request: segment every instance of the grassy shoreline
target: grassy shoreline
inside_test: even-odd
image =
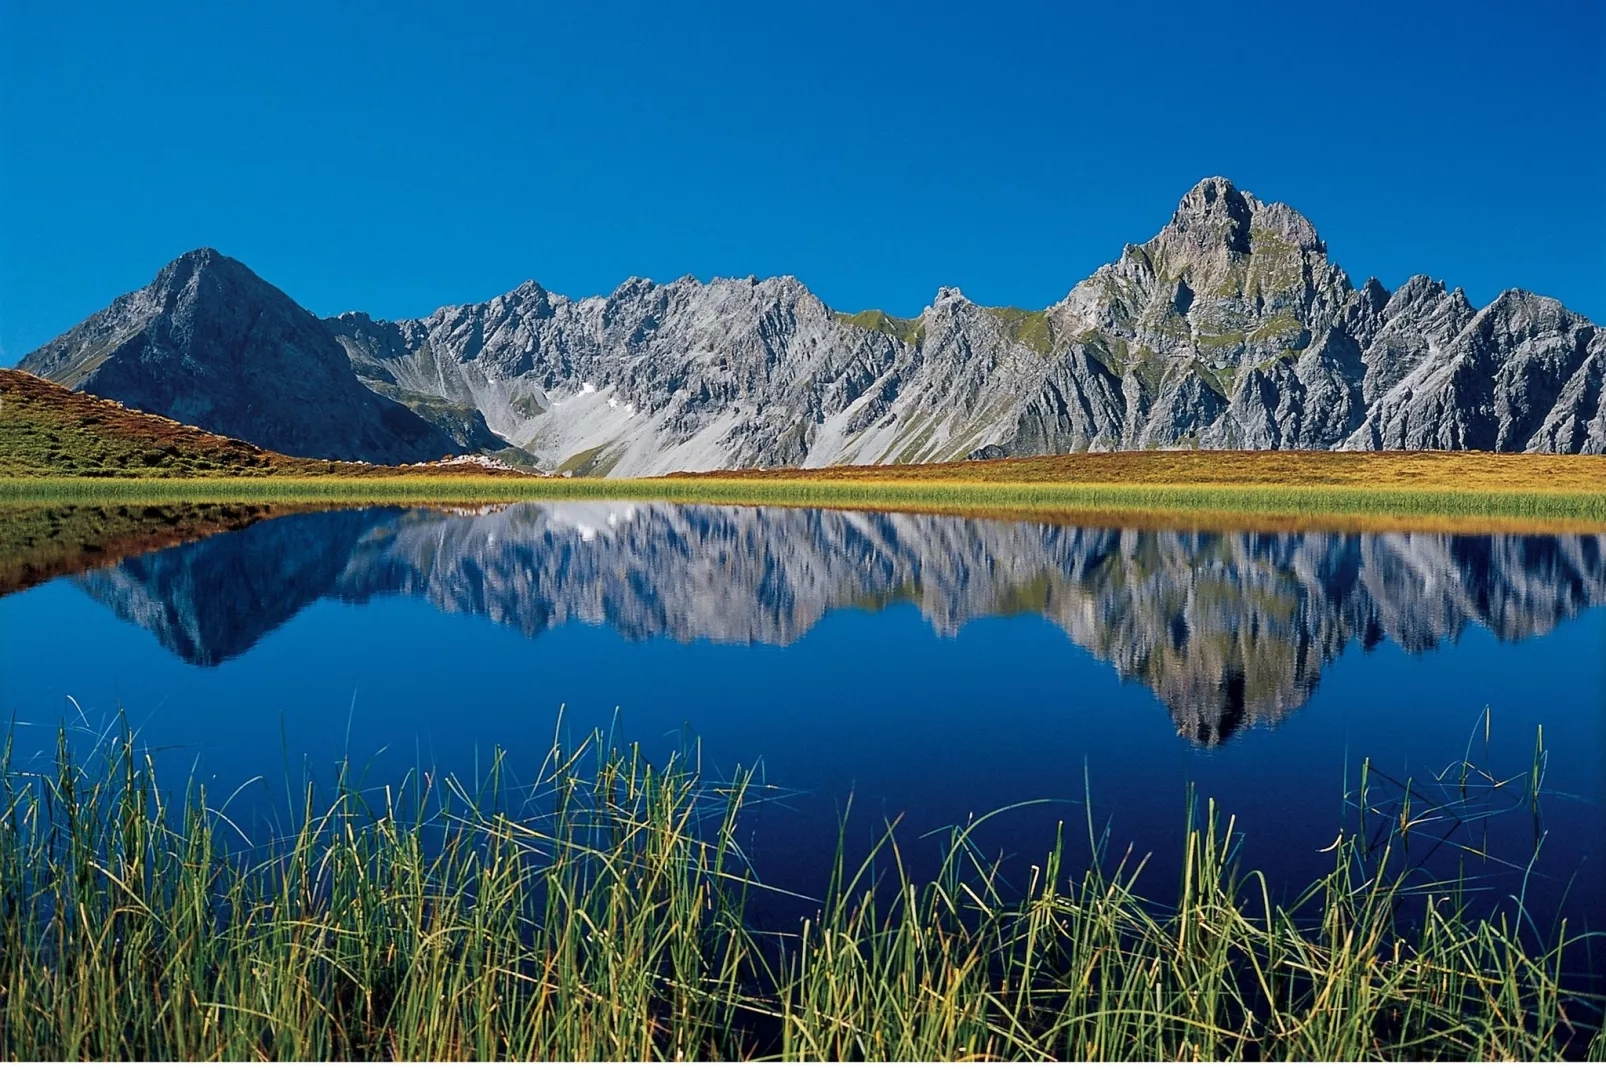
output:
[[[1016,892],[974,844],[975,825],[949,833],[939,874],[928,880],[908,876],[892,832],[863,860],[838,857],[824,901],[795,899],[797,925],[782,933],[752,929],[746,907],[757,888],[736,836],[752,784],[743,772],[715,783],[678,758],[655,766],[638,749],[552,748],[532,783],[517,782],[499,751],[477,784],[419,774],[392,788],[363,790],[343,765],[332,790],[284,787],[292,817],[270,846],[242,850],[225,801],[203,790],[159,793],[150,759],[125,733],[80,764],[63,739],[53,769],[28,772],[0,754],[0,1055],[23,1059],[748,1059],[954,1060],[1535,1059],[1606,1056],[1591,997],[1568,988],[1562,959],[1598,937],[1555,931],[1537,946],[1523,934],[1521,907],[1485,918],[1466,912],[1459,884],[1414,885],[1353,833],[1331,846],[1332,873],[1290,901],[1272,896],[1267,879],[1233,864],[1234,823],[1210,806],[1191,808],[1174,903],[1159,906],[1134,891],[1143,861],[1130,854],[1071,870],[1062,833]],[[1364,781],[1353,807],[1368,813]]]
[[[391,467],[291,457],[141,412],[22,373],[0,369],[0,504],[193,504],[479,504],[531,499],[627,499],[1049,517],[1068,521],[1098,514],[1118,522],[1329,527],[1473,530],[1485,520],[1504,530],[1606,530],[1606,457],[1452,451],[1142,450],[1039,455],[974,461],[684,473],[655,478],[566,478],[473,473],[467,467]]]
[[[726,476],[619,479],[435,476],[194,478],[190,479],[93,478],[0,479],[0,504],[43,505],[69,502],[148,505],[208,502],[275,504],[479,504],[534,500],[660,500],[674,502],[1030,515],[1093,513],[1185,519],[1194,514],[1220,524],[1235,518],[1285,525],[1384,527],[1417,524],[1440,528],[1468,521],[1491,521],[1498,527],[1606,531],[1606,490],[1470,490],[1389,486],[1317,485],[993,482],[924,478],[793,478],[788,475],[768,478]]]

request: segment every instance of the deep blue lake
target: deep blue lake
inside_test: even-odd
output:
[[[849,841],[865,845],[883,820],[901,816],[901,838],[916,866],[937,856],[928,832],[1010,803],[1044,799],[989,823],[988,847],[1023,863],[1043,855],[1061,822],[1086,856],[1088,806],[1116,849],[1151,853],[1157,895],[1173,882],[1188,784],[1237,818],[1241,860],[1291,888],[1325,873],[1364,757],[1438,816],[1413,831],[1412,858],[1435,877],[1465,869],[1488,900],[1524,891],[1533,913],[1606,926],[1606,536],[1282,533],[1125,530],[917,515],[590,502],[524,504],[480,510],[379,508],[285,515],[0,597],[0,699],[24,755],[47,755],[64,720],[86,741],[123,710],[168,777],[205,776],[214,801],[261,776],[232,806],[266,807],[290,766],[326,776],[348,752],[381,784],[418,765],[471,777],[498,744],[532,774],[555,737],[607,726],[660,757],[694,735],[711,774],[761,762],[761,781],[787,790],[756,806],[746,827],[761,878],[802,892],[818,891],[850,796]],[[1435,779],[1464,758],[1513,784],[1460,802],[1455,777]],[[1537,810],[1526,794],[1540,725],[1547,749]]]

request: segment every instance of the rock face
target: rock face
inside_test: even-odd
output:
[[[357,603],[396,593],[426,599],[444,611],[482,616],[534,636],[570,620],[606,624],[627,637],[770,644],[795,642],[832,609],[912,602],[939,633],[951,636],[972,619],[1030,612],[1055,621],[1075,643],[1158,696],[1182,734],[1207,746],[1244,727],[1278,722],[1308,701],[1324,670],[1348,645],[1392,641],[1410,652],[1430,649],[1476,624],[1509,641],[1543,633],[1606,598],[1606,536],[1222,534],[1065,527],[936,516],[589,502],[450,512],[393,508],[297,515],[146,555],[80,578],[84,589],[190,662],[211,666],[248,650],[258,639],[322,597]]]
[[[23,359],[20,369],[147,411],[286,453],[320,458],[395,463],[436,459],[463,451],[457,441],[401,405],[376,394],[357,380],[341,347],[325,324],[236,261],[204,248],[170,263],[149,286],[116,300],[110,307]]]
[[[542,469],[580,474],[640,475],[727,467],[885,463],[1137,448],[1459,449],[1606,453],[1606,335],[1552,300],[1512,289],[1479,311],[1460,292],[1418,275],[1391,294],[1374,279],[1355,289],[1304,216],[1211,177],[1188,192],[1162,232],[1099,270],[1046,311],[982,307],[945,287],[917,319],[832,311],[794,277],[626,282],[609,296],[572,300],[529,283],[485,303],[446,307],[423,319],[388,322],[353,312],[324,322],[363,384],[408,406],[467,448],[484,449],[493,439],[524,449]],[[134,295],[32,356],[33,369],[137,404],[134,383],[155,373],[130,367],[123,379],[85,377],[109,344],[103,320],[126,321]],[[207,418],[222,375],[182,370],[158,400]],[[206,369],[223,356],[191,345],[185,358]],[[318,453],[309,443],[268,443],[289,452]]]
[[[945,288],[916,320],[833,312],[794,278],[628,281],[608,297],[573,301],[529,283],[488,303],[444,308],[424,319],[389,323],[350,313],[332,323],[364,381],[382,390],[432,396],[483,412],[489,426],[554,470],[626,476],[723,467],[903,462],[1133,448],[1464,449],[1606,453],[1606,415],[1600,403],[1606,368],[1606,337],[1552,300],[1509,290],[1480,313],[1460,293],[1419,275],[1391,294],[1374,279],[1356,290],[1304,216],[1212,178],[1190,190],[1161,234],[1104,267],[1045,312],[981,307]]]

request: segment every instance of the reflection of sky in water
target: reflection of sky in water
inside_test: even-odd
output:
[[[1525,772],[1539,722],[1552,749],[1547,785],[1590,801],[1548,800],[1542,871],[1583,876],[1572,895],[1601,921],[1602,839],[1595,807],[1606,785],[1606,582],[1597,539],[1449,539],[1445,537],[1209,536],[1083,531],[936,518],[651,507],[558,511],[530,506],[478,518],[378,511],[288,518],[142,558],[82,581],[57,581],[0,601],[0,700],[23,721],[55,724],[70,693],[98,721],[120,704],[176,770],[201,755],[206,773],[228,788],[259,774],[283,779],[283,742],[322,769],[347,747],[383,778],[416,761],[469,771],[499,743],[534,772],[562,703],[576,732],[621,713],[626,735],[664,752],[686,724],[702,736],[705,764],[725,768],[762,757],[766,779],[809,794],[755,815],[766,878],[806,887],[835,840],[837,805],[852,792],[861,817],[904,814],[914,856],[935,848],[911,835],[1024,798],[1080,799],[1086,767],[1099,820],[1162,861],[1179,846],[1184,786],[1191,780],[1240,818],[1246,862],[1301,885],[1321,871],[1339,823],[1345,772],[1367,754],[1383,769],[1422,778],[1458,758],[1485,704],[1493,708],[1495,771]],[[997,846],[1037,854],[1060,821],[1085,831],[1083,811],[1065,801],[1015,813],[998,825]],[[1497,828],[1510,854],[1531,848],[1531,825],[1518,819]]]

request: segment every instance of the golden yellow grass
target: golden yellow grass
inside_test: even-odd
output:
[[[733,470],[685,475],[689,478],[788,480],[811,482],[868,481],[927,481],[988,484],[1004,483],[1107,484],[1170,486],[1343,487],[1429,491],[1568,492],[1606,495],[1606,456],[1491,453],[1476,451],[1372,451],[1368,452],[1167,450],[1090,453],[909,465]]]

